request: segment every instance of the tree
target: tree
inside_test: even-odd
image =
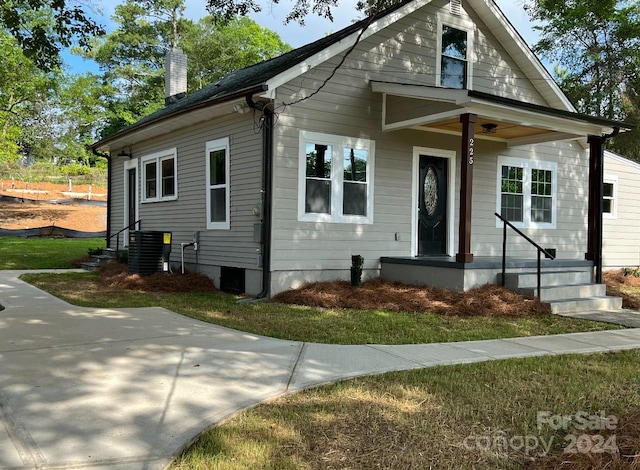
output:
[[[163,91],[164,75],[163,61],[166,50],[179,41],[181,30],[186,30],[193,25],[191,21],[181,18],[184,8],[184,0],[128,0],[123,4],[117,6],[112,19],[119,24],[117,29],[105,36],[93,39],[90,51],[73,50],[97,62],[102,72],[102,80],[105,86],[111,86],[111,91],[104,94],[108,115],[103,128],[102,135],[108,135],[164,106],[164,95]]]
[[[28,153],[22,136],[28,128],[27,121],[38,115],[38,106],[53,94],[59,74],[52,72],[47,73],[38,68],[34,62],[24,55],[16,40],[4,31],[0,31],[0,159],[4,162],[16,162],[21,159],[24,153]]]
[[[91,38],[104,33],[104,29],[87,16],[79,2],[67,0],[7,0],[0,3],[0,27],[14,37],[26,57],[30,58],[37,67],[47,72],[54,70],[61,65],[59,54],[61,50],[75,42],[85,49],[89,47]]]
[[[541,39],[534,47],[535,52],[558,64],[554,71],[560,86],[580,112],[618,120],[624,120],[638,115],[638,93],[640,82],[637,69],[640,64],[640,9],[638,1],[600,0],[529,0],[526,7],[531,17],[543,24],[536,27],[541,33]],[[628,144],[640,140],[640,131],[635,131],[614,140],[612,147],[630,157],[640,160],[640,151],[637,146]]]
[[[219,79],[232,71],[278,55],[290,49],[275,32],[262,28],[248,18],[233,19],[228,22],[215,21],[212,17],[206,17],[195,23],[181,17],[184,7],[184,0],[127,0],[124,4],[116,6],[113,18],[119,25],[117,29],[105,36],[93,39],[91,52],[76,51],[96,61],[100,66],[107,117],[103,122],[102,137],[115,132],[164,106],[164,59],[167,51],[177,45],[184,50],[188,58],[189,92]]]
[[[291,46],[283,42],[277,33],[262,27],[252,20],[245,17],[236,17],[225,23],[217,21],[212,16],[206,16],[184,34],[181,45],[188,58],[189,89],[199,89],[209,83],[213,83],[231,72],[277,56],[291,50]]]

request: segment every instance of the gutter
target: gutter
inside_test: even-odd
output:
[[[108,163],[107,170],[107,207],[106,230],[105,245],[108,249],[111,236],[111,221],[112,199],[111,195],[112,189],[112,162],[110,153],[108,154],[99,152],[95,147],[91,147],[92,153],[97,156],[106,158]]]
[[[249,107],[262,113],[262,125],[263,147],[262,164],[263,162],[262,175],[262,204],[263,208],[262,239],[262,289],[255,299],[261,299],[268,298],[270,294],[270,265],[271,243],[271,233],[272,219],[271,215],[272,201],[272,187],[273,167],[272,163],[273,155],[273,113],[264,102],[254,102],[251,94],[246,94],[246,102]]]

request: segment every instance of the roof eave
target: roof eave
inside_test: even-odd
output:
[[[135,123],[90,145],[87,148],[92,151],[108,150],[110,143],[128,136],[147,128],[178,117],[184,114],[200,109],[220,104],[250,95],[260,93],[264,93],[268,88],[263,82],[262,84],[251,86],[226,95],[211,98],[207,100],[199,102],[187,107],[179,108],[172,112],[160,116],[156,119],[145,121],[139,124]]]

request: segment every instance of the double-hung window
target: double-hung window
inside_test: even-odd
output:
[[[606,218],[613,219],[617,218],[617,187],[618,181],[617,176],[604,175],[603,184],[603,217]]]
[[[177,151],[175,148],[141,157],[144,187],[143,194],[143,202],[157,202],[177,199]]]
[[[439,60],[439,85],[447,88],[464,89],[468,88],[469,62],[469,37],[468,31],[443,24],[441,26]]]
[[[207,142],[206,147],[206,195],[207,229],[230,229],[230,210],[229,157],[229,138],[224,138]]]
[[[299,221],[321,221],[341,223],[373,223],[373,186],[374,142],[364,139],[353,138],[302,131],[300,135],[299,179]]]
[[[552,162],[544,162],[505,157],[500,157],[498,162],[497,201],[497,212],[518,227],[525,228],[555,228],[556,222],[557,190],[557,165]],[[497,221],[497,226],[502,226],[500,221]]]

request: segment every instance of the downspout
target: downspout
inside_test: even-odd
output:
[[[246,102],[249,107],[262,113],[262,130],[263,150],[262,161],[263,165],[262,172],[262,204],[263,208],[262,239],[262,291],[255,297],[258,299],[268,298],[270,293],[270,265],[271,243],[271,230],[272,186],[273,168],[272,164],[273,154],[273,112],[269,109],[267,104],[262,102],[255,103],[251,94],[246,96]]]
[[[610,140],[618,135],[620,131],[620,127],[614,127],[613,132],[612,133],[603,135],[601,139],[601,147],[599,157],[599,173],[598,177],[599,191],[597,220],[596,241],[596,267],[595,281],[597,284],[601,284],[603,279],[603,264],[602,260],[603,256],[603,204],[604,184],[603,180],[604,174],[604,151],[608,140]]]
[[[108,154],[98,152],[95,148],[92,148],[92,153],[97,156],[106,158],[108,163],[107,168],[107,209],[106,228],[106,232],[105,245],[108,249],[111,236],[111,194],[112,188],[112,164],[111,157],[110,153]]]

